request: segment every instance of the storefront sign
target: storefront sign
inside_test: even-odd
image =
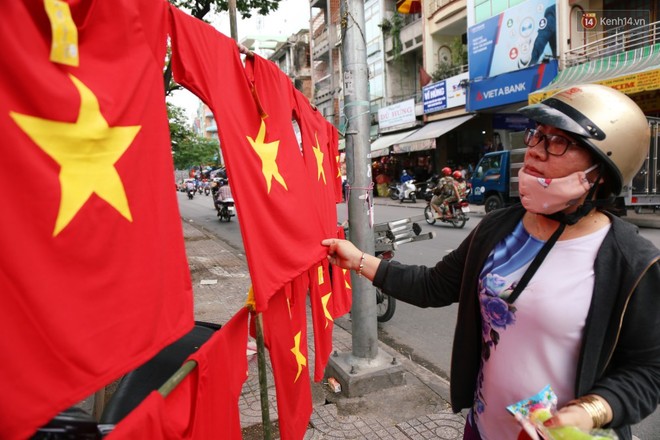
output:
[[[544,63],[534,67],[502,75],[489,79],[470,83],[467,107],[468,111],[473,111],[523,101],[527,101],[529,94],[549,84],[554,79],[557,74],[558,64],[556,59],[548,63]]]
[[[381,108],[378,112],[379,128],[382,129],[414,123],[416,121],[415,112],[415,102],[413,98],[396,104]]]
[[[425,86],[422,90],[423,106],[425,114],[431,113],[446,109],[465,105],[466,101],[466,85],[468,78],[468,72]],[[461,81],[465,81],[464,85],[460,85]]]
[[[557,37],[556,26],[556,0],[528,0],[501,13],[469,28],[468,35],[469,75],[470,80],[481,80],[505,73],[520,70],[537,64],[543,61],[544,57],[556,58],[556,41]]]

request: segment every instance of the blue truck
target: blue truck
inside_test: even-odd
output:
[[[526,148],[498,151],[485,154],[477,164],[470,180],[472,190],[468,198],[469,203],[477,205],[484,205],[485,211],[489,212],[519,201],[518,184],[518,171],[522,167]]]

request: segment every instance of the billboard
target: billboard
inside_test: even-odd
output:
[[[432,113],[449,108],[461,106],[466,104],[466,86],[460,84],[463,79],[467,82],[468,76],[467,72],[425,86],[422,90],[422,94],[424,114]]]
[[[469,28],[468,35],[469,77],[471,81],[477,81],[505,73],[520,70],[540,63],[546,56],[556,60],[557,53],[556,0],[528,0],[499,14]]]

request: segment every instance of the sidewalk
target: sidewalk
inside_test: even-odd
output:
[[[449,389],[447,381],[409,360],[384,344],[380,343],[379,348],[395,358],[405,369],[403,385],[374,392],[360,397],[348,398],[332,393],[326,385],[312,382],[313,411],[305,439],[458,439],[462,439],[465,420],[461,414],[453,414],[447,404]],[[183,222],[183,228],[195,297],[195,319],[222,324],[228,321],[243,305],[250,282],[248,271],[244,256],[237,250],[191,223]],[[263,439],[261,423],[261,409],[256,358],[254,354],[249,362],[249,375],[240,400],[241,420],[245,440]],[[351,352],[351,334],[342,327],[350,328],[350,321],[345,317],[339,319],[334,328],[334,348],[340,352]],[[269,364],[268,379],[268,391],[271,421],[277,419],[275,388]],[[308,365],[314,366],[313,354],[314,346],[311,319],[308,318],[308,341],[309,353]],[[273,425],[273,438],[279,438],[276,421]]]

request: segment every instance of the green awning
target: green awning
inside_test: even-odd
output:
[[[660,89],[660,43],[655,44],[601,58],[563,69],[549,85],[529,95],[528,100],[530,104],[539,102],[560,90],[574,85],[588,83],[595,83],[609,86],[628,94]]]

